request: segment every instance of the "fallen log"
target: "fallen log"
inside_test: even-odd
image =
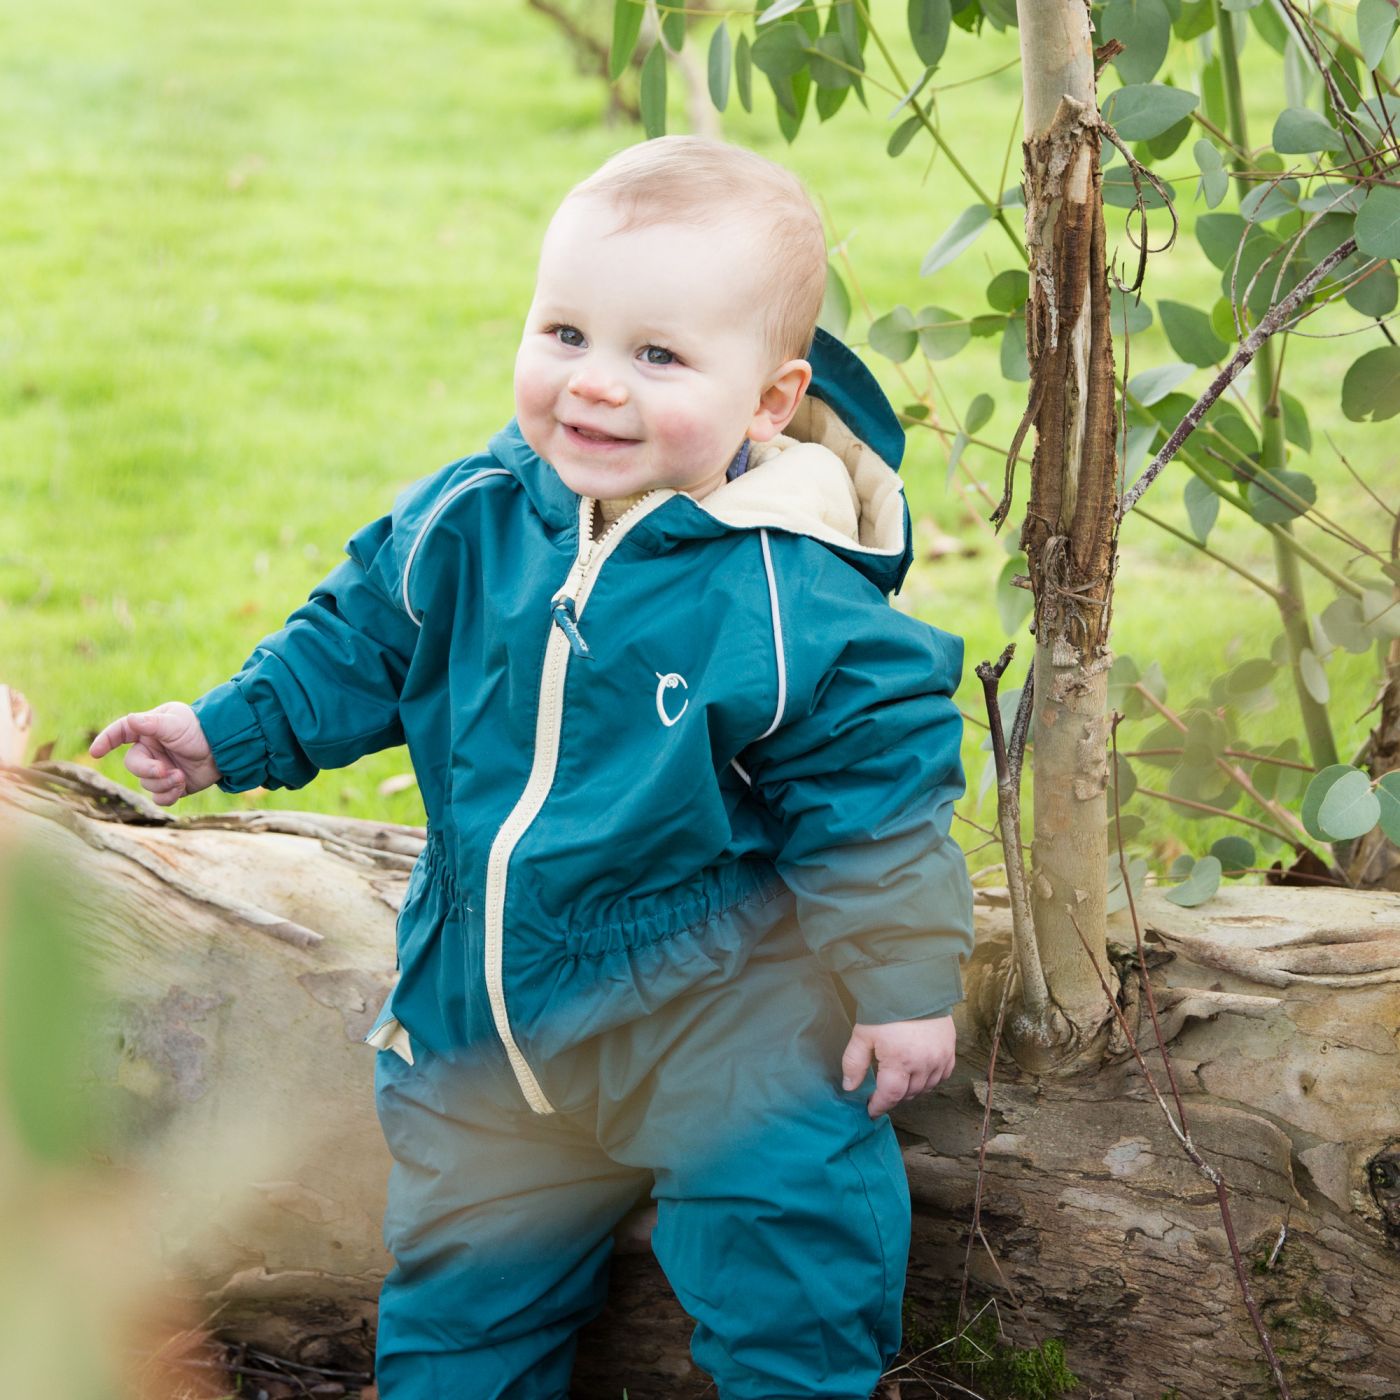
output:
[[[394,977],[393,923],[423,831],[319,814],[264,811],[181,818],[78,764],[0,769],[0,814],[31,850],[71,871],[84,943],[109,996],[93,1037],[92,1071],[122,1125],[116,1164],[167,1184],[150,1227],[170,1276],[225,1335],[308,1365],[369,1369],[378,1285],[389,1264],[378,1230],[389,1161],[373,1114],[373,1050],[361,1043]],[[1253,1287],[1297,1396],[1400,1396],[1400,896],[1382,892],[1226,886],[1206,906],[1181,910],[1150,889],[1140,902],[1154,991],[1199,1151],[1224,1174]],[[970,1253],[974,1303],[995,1300],[1004,1334],[1020,1346],[1062,1337],[1071,1367],[1098,1395],[1155,1400],[1175,1386],[1182,1396],[1262,1397],[1273,1393],[1236,1286],[1213,1189],[1186,1160],[1120,1034],[1112,1037],[1094,1074],[1032,1078],[1002,1057],[993,1091],[980,1235]],[[916,1212],[908,1298],[915,1332],[957,1298],[966,1247],[986,1086],[986,1037],[1009,965],[1009,913],[994,892],[979,898],[979,946],[966,971],[957,1071],[937,1092],[896,1112]],[[584,1336],[574,1380],[577,1399],[682,1400],[711,1388],[688,1358],[689,1326],[648,1250],[650,1217],[642,1211],[619,1230],[610,1305]],[[1145,1047],[1151,1043],[1128,925],[1115,915],[1124,1012]],[[1162,1083],[1157,1051],[1146,1062]]]

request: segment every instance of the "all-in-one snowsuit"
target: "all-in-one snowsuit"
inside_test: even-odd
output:
[[[872,376],[838,340],[817,332],[813,386],[784,438],[752,447],[748,470],[701,499],[657,488],[594,539],[593,514],[509,424],[479,452],[407,487],[390,514],[355,533],[344,561],[232,679],[194,702],[228,791],[298,785],[373,750],[407,742],[426,808],[428,835],[398,918],[399,979],[374,1028],[377,1110],[394,1158],[384,1230],[396,1263],[381,1292],[377,1374],[383,1400],[558,1400],[567,1396],[576,1330],[603,1306],[614,1227],[648,1190],[658,1203],[652,1248],[696,1326],[692,1351],[726,1400],[866,1399],[897,1349],[909,1232],[907,1181],[890,1121],[866,1113],[875,1078],[845,1093],[839,1063],[851,1026],[942,1014],[961,998],[959,958],[971,948],[972,896],[965,861],[948,828],[964,780],[959,759],[961,640],[888,606],[912,559],[908,508],[896,473],[903,433]]]

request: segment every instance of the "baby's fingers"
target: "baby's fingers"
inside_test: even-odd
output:
[[[91,757],[99,759],[119,747],[137,742],[143,735],[154,733],[157,722],[156,717],[148,712],[134,712],[126,715],[110,724],[99,733],[90,746],[89,752]]]
[[[169,807],[186,795],[186,783],[183,774],[177,774],[174,778],[163,780],[143,780],[142,785],[156,804]]]

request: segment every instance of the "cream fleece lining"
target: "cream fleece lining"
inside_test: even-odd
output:
[[[772,527],[808,535],[825,542],[870,553],[898,555],[904,550],[902,480],[882,459],[850,430],[828,404],[810,396],[803,399],[786,432],[767,443],[752,443],[748,470],[697,501],[698,506],[725,523],[741,527]]]

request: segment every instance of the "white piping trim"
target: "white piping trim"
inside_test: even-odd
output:
[[[768,728],[758,738],[763,740],[775,731],[782,719],[786,704],[786,665],[778,594],[767,529],[760,529],[759,533],[768,586],[777,673],[777,703],[774,717]]]
[[[737,759],[731,759],[731,765],[746,784],[751,788],[752,786],[752,780],[750,776],[740,764]]]
[[[418,550],[428,530],[440,514],[454,498],[484,478],[497,475],[510,476],[509,470],[502,468],[489,468],[480,470],[439,499],[420,528],[409,551],[404,568],[402,586],[402,602],[405,610],[415,625],[422,627],[421,619],[414,614],[409,597],[409,577]]]

